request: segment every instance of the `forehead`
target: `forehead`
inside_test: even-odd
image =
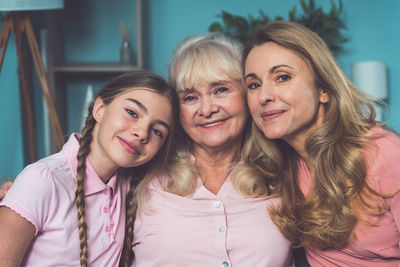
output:
[[[178,93],[184,90],[189,88],[193,88],[201,84],[210,83],[219,81],[240,80],[242,77],[240,66],[232,63],[239,63],[237,62],[225,62],[221,58],[217,57],[211,57],[208,55],[201,55],[185,61],[181,62],[180,66],[177,72],[175,77],[176,89]]]
[[[288,66],[294,65],[303,68],[305,67],[311,69],[309,65],[307,60],[306,60],[296,52],[277,44],[273,42],[268,42],[261,45],[254,47],[247,58],[245,64],[245,71],[248,72],[248,70],[259,65],[265,66],[265,64],[273,66],[283,64],[290,65]]]
[[[153,89],[142,87],[136,87],[134,88],[128,89],[119,95],[115,100],[121,101],[125,104],[133,105],[137,106],[146,113],[146,114],[155,118],[162,119],[167,122],[171,122],[172,107],[168,97],[158,92]]]
[[[163,97],[167,99],[168,98],[154,89],[149,88],[145,87],[132,87],[126,89],[121,93],[117,96],[117,98],[124,99],[135,96],[133,97],[141,98],[145,99],[152,96],[156,96]]]

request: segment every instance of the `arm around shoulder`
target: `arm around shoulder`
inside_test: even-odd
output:
[[[2,267],[16,266],[20,266],[26,251],[33,239],[35,235],[35,229],[34,225],[24,218],[9,208],[2,206],[0,209],[0,265]]]
[[[3,183],[0,187],[0,201],[4,198],[7,192],[11,187],[12,185],[12,181],[10,181]]]

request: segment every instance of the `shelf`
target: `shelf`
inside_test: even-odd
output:
[[[56,73],[120,73],[132,71],[140,69],[140,67],[136,65],[131,65],[123,64],[116,62],[104,62],[94,63],[69,63],[61,65],[54,66],[53,71]]]
[[[68,122],[75,119],[68,118],[70,109],[80,108],[74,105],[77,103],[69,103],[68,98],[69,92],[76,88],[81,88],[81,84],[103,84],[120,74],[143,69],[143,46],[142,4],[143,0],[131,0],[135,2],[135,10],[128,10],[129,14],[136,12],[136,19],[127,23],[136,29],[136,38],[132,38],[132,49],[135,53],[134,56],[135,62],[131,64],[123,64],[116,58],[115,60],[103,57],[100,53],[97,58],[101,61],[89,61],[84,56],[73,59],[66,57],[70,49],[79,49],[79,45],[85,45],[85,39],[83,28],[77,31],[70,28],[68,21],[74,18],[74,13],[77,12],[81,15],[88,11],[92,4],[97,3],[97,0],[91,0],[83,6],[77,2],[66,6],[64,9],[48,11],[47,35],[45,34],[44,53],[46,59],[49,84],[53,94],[57,111],[64,134],[68,134],[72,131],[80,131],[76,129],[69,128]],[[95,21],[83,21],[87,17],[77,16],[82,22],[83,27],[90,27],[96,25]],[[65,45],[64,40],[68,39],[67,33],[77,33],[73,36],[74,44]],[[52,153],[58,151],[53,140],[51,146]],[[103,30],[100,24],[96,30]],[[101,5],[103,12],[107,6]],[[117,48],[111,48],[113,54]],[[96,50],[96,45],[91,48]]]

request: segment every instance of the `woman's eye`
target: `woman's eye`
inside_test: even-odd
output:
[[[255,83],[251,83],[247,85],[247,87],[249,90],[253,90],[261,86],[259,85],[261,84]]]
[[[220,94],[228,91],[228,88],[224,87],[219,87],[221,88],[217,88],[214,92],[214,94]]]
[[[134,111],[130,109],[126,109],[127,113],[135,118],[139,117],[138,116],[138,114]]]
[[[280,75],[277,79],[278,82],[285,82],[290,80],[292,78],[288,75]]]
[[[190,96],[187,96],[183,98],[183,102],[191,102],[197,99],[195,96],[194,96],[188,95]]]
[[[152,128],[153,134],[154,132],[157,136],[162,137],[163,137],[163,136],[162,132],[155,128]]]

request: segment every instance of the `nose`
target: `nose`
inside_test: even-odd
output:
[[[140,143],[145,144],[148,142],[149,127],[145,127],[144,123],[139,124],[137,122],[131,130],[131,135],[132,135],[138,139],[139,139]]]
[[[268,84],[264,83],[261,87],[258,93],[258,97],[260,104],[264,105],[275,100],[275,95],[273,86]]]
[[[214,101],[211,96],[204,96],[206,97],[202,97],[201,100],[199,110],[200,115],[204,117],[209,117],[214,113],[218,111],[218,107],[214,102]]]

